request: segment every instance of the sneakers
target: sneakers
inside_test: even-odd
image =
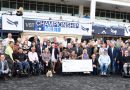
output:
[[[106,76],[107,75],[106,72],[101,72],[101,75],[105,75]]]

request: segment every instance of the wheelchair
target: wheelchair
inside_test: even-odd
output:
[[[33,75],[37,75],[35,76],[42,74],[44,71],[44,66],[40,63],[42,62],[35,62],[33,63],[29,61],[30,65],[30,74]]]

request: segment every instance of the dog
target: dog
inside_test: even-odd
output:
[[[53,77],[53,74],[51,70],[48,70],[48,72],[46,74],[47,77]]]

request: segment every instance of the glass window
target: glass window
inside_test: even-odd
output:
[[[73,7],[69,7],[68,9],[68,13],[73,14],[74,10],[73,11]]]
[[[101,11],[100,13],[100,17],[106,17],[106,12],[105,11]]]
[[[36,10],[36,4],[32,3],[30,3],[30,10]]]
[[[62,13],[67,13],[67,7],[63,6],[62,7]]]
[[[127,14],[127,19],[130,20],[130,14]]]
[[[121,17],[120,13],[116,13],[116,19],[120,19]]]
[[[43,5],[37,5],[37,11],[43,11]]]
[[[56,10],[56,9],[55,5],[50,5],[50,12],[55,12]]]
[[[115,12],[111,12],[111,18],[115,18]]]
[[[56,12],[61,13],[61,4],[56,4]]]
[[[9,4],[8,0],[7,1],[3,1],[2,3],[2,7],[9,8]]]
[[[25,10],[29,10],[29,3],[24,3],[24,8]]]
[[[79,14],[79,9],[78,8],[74,8],[74,14]]]
[[[16,9],[16,2],[10,2],[10,8]]]
[[[106,11],[106,17],[109,18],[111,17],[111,15],[110,11]]]
[[[0,1],[0,12],[1,10],[1,2],[3,1]]]
[[[96,10],[96,16],[100,16],[100,10]],[[86,11],[86,13],[87,13],[87,12]]]
[[[19,2],[17,4],[17,8],[25,6],[22,4],[24,3]]]
[[[44,11],[49,11],[49,4],[44,4]]]

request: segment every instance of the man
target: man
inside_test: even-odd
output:
[[[64,48],[68,47],[67,46],[67,39],[64,35],[64,38],[62,42]]]
[[[82,54],[83,50],[82,47],[81,49],[79,43],[76,43],[76,47],[73,48],[73,49],[77,55],[77,58],[80,59],[82,58]]]
[[[34,67],[37,71],[38,73],[39,67],[39,60],[37,52],[35,52],[36,48],[34,47],[32,47],[30,52],[28,54],[29,61],[30,63],[31,69],[34,69]]]
[[[2,42],[6,49],[6,45],[7,47],[8,45],[11,40],[14,44],[14,39],[12,38],[12,34],[10,33],[9,32],[7,38],[2,41],[4,42]]]
[[[4,76],[5,78],[5,74],[6,76],[9,72],[9,68],[7,60],[5,60],[5,56],[6,55],[2,54],[0,56],[0,76],[3,77]]]
[[[116,69],[116,62],[118,54],[117,48],[115,47],[115,43],[113,42],[111,42],[110,47],[108,49],[108,55],[110,56],[111,62],[110,71],[111,73],[115,73]]]
[[[21,73],[22,74],[23,73],[27,74],[27,70],[29,70],[29,63],[27,62],[27,58],[25,54],[23,52],[22,48],[20,48],[19,47],[18,52],[15,56],[14,58],[15,58],[16,63],[18,66]]]

